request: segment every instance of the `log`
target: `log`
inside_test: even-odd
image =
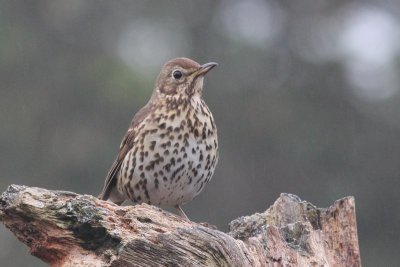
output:
[[[230,232],[226,233],[211,228],[206,225],[187,221],[178,216],[151,205],[119,206],[98,199],[92,196],[63,191],[55,191],[12,184],[0,197],[0,219],[4,225],[14,233],[18,239],[29,247],[30,253],[52,266],[236,266],[361,266],[356,223],[354,197],[346,197],[337,201],[327,209],[318,208],[294,195],[282,193],[272,206],[264,212],[238,218],[230,223]]]

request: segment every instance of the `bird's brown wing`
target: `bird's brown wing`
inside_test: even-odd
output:
[[[112,190],[116,184],[117,179],[117,175],[120,170],[121,166],[126,155],[130,150],[133,146],[134,141],[136,134],[135,128],[147,117],[152,109],[150,104],[148,104],[140,110],[134,117],[128,130],[123,139],[121,143],[120,148],[118,155],[111,168],[106,178],[103,189],[98,198],[104,200],[108,199]]]

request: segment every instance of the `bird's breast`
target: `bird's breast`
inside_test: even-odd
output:
[[[173,205],[188,202],[202,190],[204,186],[211,178],[218,160],[218,150],[217,129],[212,114],[203,101],[196,101],[173,109],[166,107],[157,109],[138,126],[133,148],[126,156],[122,168],[126,172],[122,176],[121,182],[125,182],[125,194],[135,202],[147,202],[152,204]]]

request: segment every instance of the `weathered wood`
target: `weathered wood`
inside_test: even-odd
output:
[[[92,196],[16,185],[12,185],[0,196],[0,219],[19,239],[29,247],[32,254],[53,266],[233,266],[361,266],[358,243],[354,202],[354,197],[347,197],[337,201],[329,209],[320,209],[290,194],[282,194],[266,212],[238,218],[230,223],[230,233],[224,233],[193,222],[188,222],[177,216],[147,204],[123,207],[99,200]]]

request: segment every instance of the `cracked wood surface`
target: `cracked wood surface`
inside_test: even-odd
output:
[[[282,194],[269,209],[264,212],[238,218],[230,223],[230,232],[226,233],[193,222],[189,222],[175,215],[150,205],[118,206],[87,195],[79,195],[71,192],[47,190],[40,188],[12,185],[0,196],[0,219],[16,236],[22,242],[28,246],[32,254],[52,266],[226,266],[361,266],[356,223],[354,197],[346,197],[337,201],[328,209],[321,209],[290,194]]]

